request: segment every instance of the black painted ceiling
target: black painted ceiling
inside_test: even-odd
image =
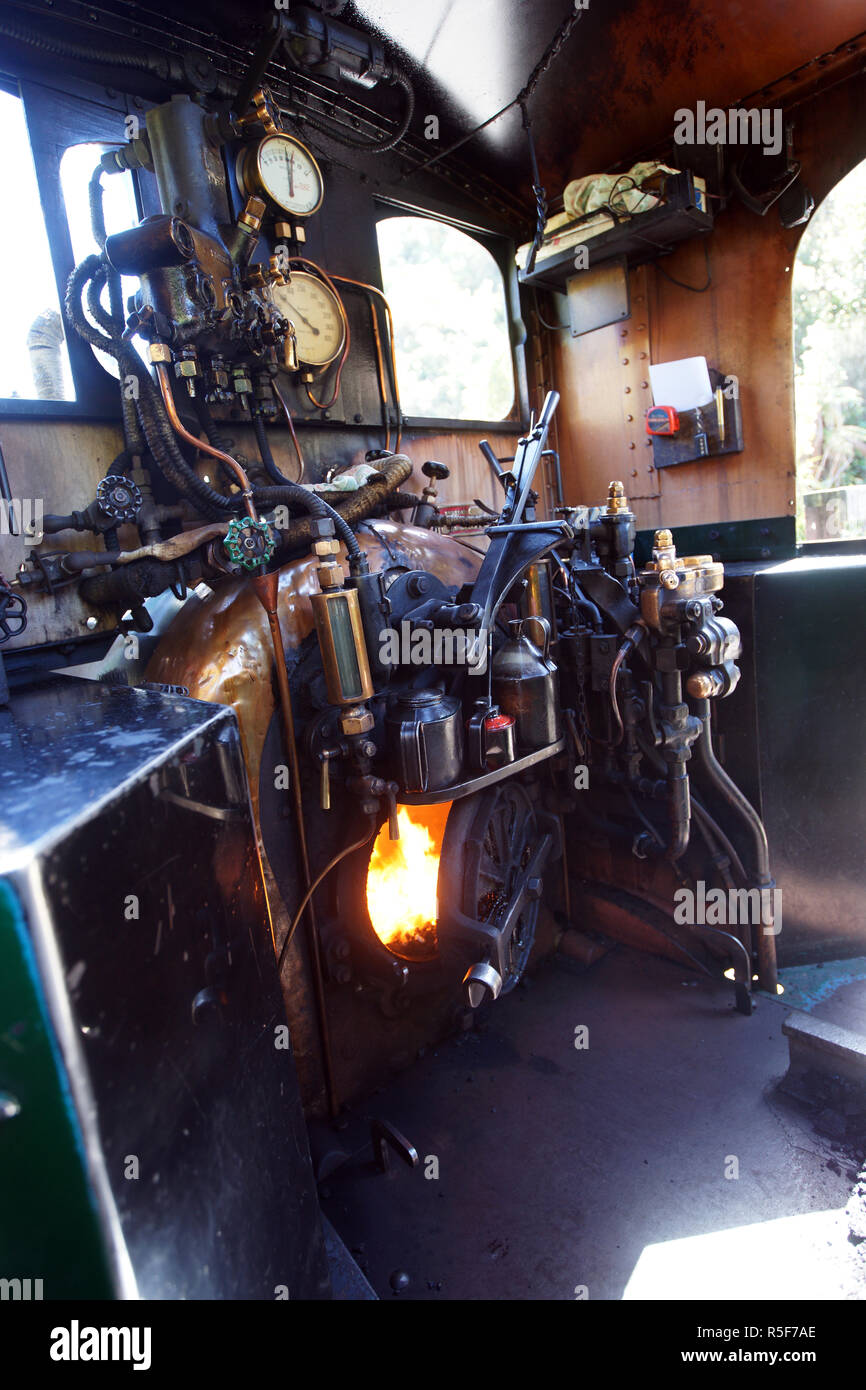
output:
[[[732,104],[860,33],[866,21],[862,0],[588,0],[587,10],[539,86],[531,105],[543,175],[552,184],[609,166],[671,136],[674,110],[705,98],[709,104]],[[418,112],[439,115],[444,139],[457,138],[515,97],[563,21],[573,12],[575,0],[351,0],[328,6],[342,21],[365,27],[389,41],[396,58],[401,55],[419,90]],[[526,186],[525,143],[518,112],[511,111],[465,147],[462,156]],[[207,5],[207,12],[237,31],[237,5],[221,0]],[[272,0],[254,0],[244,8],[247,16],[273,14]]]
[[[529,105],[543,180],[554,198],[570,178],[628,163],[651,150],[662,152],[671,137],[676,109],[703,101],[728,107],[804,64],[819,65],[820,56],[855,36],[864,26],[863,0],[588,0],[588,7],[539,84]],[[574,12],[575,0],[351,0],[318,3],[346,23],[369,30],[386,41],[392,61],[406,69],[416,90],[417,102],[411,133],[420,140],[427,114],[440,117],[440,149],[461,137],[515,97],[565,19]],[[263,25],[274,15],[274,0],[153,0],[97,0],[93,8],[147,21],[164,14],[177,33],[193,25],[200,35],[216,35],[251,50]],[[531,201],[526,139],[518,109],[512,109],[465,145],[458,156],[464,165],[487,174],[526,204]],[[38,0],[13,0],[2,9],[24,8],[31,15],[59,17],[75,8],[85,18],[90,7],[67,0],[52,0],[51,12]],[[392,100],[376,92],[361,99],[390,116],[397,114]]]

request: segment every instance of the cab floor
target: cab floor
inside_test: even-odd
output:
[[[350,1127],[352,1158],[321,1185],[322,1207],[381,1299],[537,1300],[866,1298],[866,1242],[852,1243],[844,1210],[864,1154],[816,1130],[815,1115],[776,1089],[787,1068],[784,1002],[762,997],[751,1019],[733,1011],[732,990],[664,960],[619,947],[583,973],[556,959],[481,1016],[474,1029],[433,1050],[355,1111]],[[365,1127],[369,1115],[390,1121],[413,1142],[421,1162],[413,1169],[393,1157],[386,1175],[375,1169]]]

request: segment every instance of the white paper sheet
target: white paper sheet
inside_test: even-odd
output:
[[[654,405],[670,405],[680,412],[708,404],[713,399],[713,395],[706,357],[693,357],[670,362],[650,365],[649,369]]]

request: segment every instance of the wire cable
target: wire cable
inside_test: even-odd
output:
[[[288,929],[280,950],[278,961],[278,975],[281,973],[285,957],[292,940],[298,924],[313,894],[331,871],[339,862],[350,854],[366,845],[377,831],[375,825],[363,838],[345,847],[336,854],[313,881],[304,895]]]

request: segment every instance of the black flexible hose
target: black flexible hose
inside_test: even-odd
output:
[[[137,413],[147,445],[158,467],[181,494],[196,503],[207,518],[216,519],[237,511],[242,504],[241,497],[225,497],[203,481],[190,466],[180,451],[159,391],[128,343],[114,333],[102,332],[89,323],[81,307],[81,297],[86,285],[99,275],[105,264],[101,256],[93,253],[72,271],[67,287],[65,305],[68,319],[85,341],[115,357],[124,376],[133,376],[138,383]]]
[[[292,481],[281,472],[274,458],[263,419],[261,415],[255,414],[253,418],[253,427],[258,449],[262,463],[268,475],[274,483],[280,486],[290,485]]]
[[[100,163],[93,172],[88,187],[92,232],[100,251],[104,250],[107,234],[104,212],[104,203],[102,181],[103,168]],[[121,332],[125,324],[125,317],[123,309],[121,280],[118,272],[112,267],[106,267],[106,277],[108,285],[111,318],[116,329]]]
[[[168,63],[157,54],[143,50],[99,47],[92,43],[82,44],[54,35],[49,36],[26,25],[16,18],[4,16],[0,18],[0,34],[4,37],[50,55],[92,65],[107,66],[147,73],[165,80],[169,75]]]
[[[262,415],[253,415],[253,427],[262,462],[268,474],[278,485],[276,489],[259,489],[254,493],[257,503],[264,504],[264,497],[276,492],[287,494],[278,501],[306,509],[310,516],[331,519],[337,534],[345,544],[350,557],[357,559],[361,556],[360,546],[351,528],[340,514],[320,497],[286,478],[280,471],[275,462]]]
[[[338,142],[355,149],[373,154],[382,154],[394,148],[406,135],[414,113],[415,105],[415,94],[409,79],[401,72],[395,71],[391,79],[391,83],[402,88],[406,97],[406,107],[403,118],[396,133],[382,142],[370,141],[351,136],[329,125],[307,111],[302,111],[303,119],[314,128]]]

